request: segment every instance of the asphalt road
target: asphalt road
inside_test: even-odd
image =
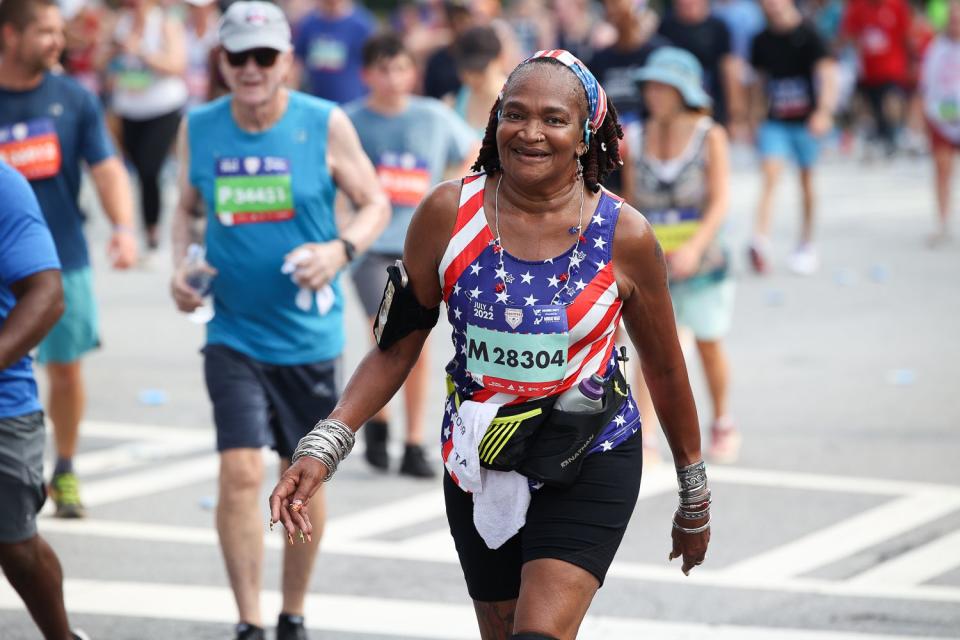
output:
[[[929,161],[905,159],[881,166],[832,161],[821,170],[820,273],[805,279],[788,274],[784,260],[796,234],[799,209],[795,180],[789,175],[778,197],[775,273],[761,279],[740,268],[735,325],[728,342],[733,367],[732,406],[745,438],[739,463],[709,468],[714,492],[713,538],[707,562],[688,579],[666,560],[675,485],[665,465],[645,471],[641,500],[608,580],[597,596],[580,637],[595,639],[875,640],[879,638],[960,638],[960,291],[960,240],[933,252],[923,242],[934,221]],[[85,521],[63,522],[44,516],[39,526],[63,560],[71,619],[98,640],[228,639],[236,615],[212,525],[217,469],[209,407],[201,375],[202,329],[177,314],[166,292],[170,269],[165,253],[153,267],[115,274],[102,266],[105,225],[96,213],[90,223],[105,346],[86,362],[89,403],[78,466],[90,515]],[[439,482],[372,474],[355,455],[328,488],[329,522],[306,613],[313,638],[371,639],[477,638],[475,623],[445,523]],[[755,171],[742,167],[735,175],[729,235],[738,255],[748,234],[759,184]],[[0,636],[5,640],[38,637],[16,596],[4,584],[0,589]],[[430,425],[439,430],[442,365],[451,353],[443,322],[430,340],[434,371]],[[277,614],[280,534],[269,537],[263,607],[268,621]],[[368,336],[351,290],[345,369],[350,372],[367,347]],[[703,423],[710,412],[697,362],[690,363]]]

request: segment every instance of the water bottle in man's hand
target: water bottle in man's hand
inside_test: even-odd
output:
[[[205,250],[203,246],[196,244],[190,244],[185,259],[185,266],[186,270],[185,279],[187,284],[197,292],[199,296],[203,297],[207,296],[210,292],[214,275],[210,270],[208,264],[205,259]]]

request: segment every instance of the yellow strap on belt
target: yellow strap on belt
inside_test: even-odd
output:
[[[543,414],[543,408],[537,408],[519,414],[495,418],[487,429],[478,446],[480,458],[485,462],[490,463],[496,458],[523,422],[528,419]],[[455,409],[459,410],[461,399],[455,388],[452,377],[448,375],[446,379],[446,390],[448,396],[453,395]]]
[[[517,430],[524,420],[543,414],[543,408],[537,408],[526,412],[510,416],[494,419],[491,423],[480,442],[479,447],[480,459],[489,464],[496,458]]]

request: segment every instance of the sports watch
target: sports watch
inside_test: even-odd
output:
[[[337,239],[343,244],[347,260],[348,263],[352,262],[356,256],[356,246],[350,241],[341,237]]]

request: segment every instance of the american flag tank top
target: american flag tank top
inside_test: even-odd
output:
[[[585,211],[579,247],[572,246],[562,255],[539,262],[518,259],[496,246],[483,206],[486,174],[477,174],[463,179],[455,227],[438,269],[455,352],[446,369],[449,386],[441,436],[442,454],[445,461],[452,447],[450,424],[456,408],[454,392],[463,400],[501,404],[517,404],[551,395],[558,395],[595,373],[608,378],[616,366],[615,338],[622,311],[612,261],[613,236],[623,200],[604,189],[593,215]],[[640,414],[632,397],[628,397],[620,411],[606,426],[589,453],[609,451],[640,430]],[[504,253],[502,270],[499,252]]]

